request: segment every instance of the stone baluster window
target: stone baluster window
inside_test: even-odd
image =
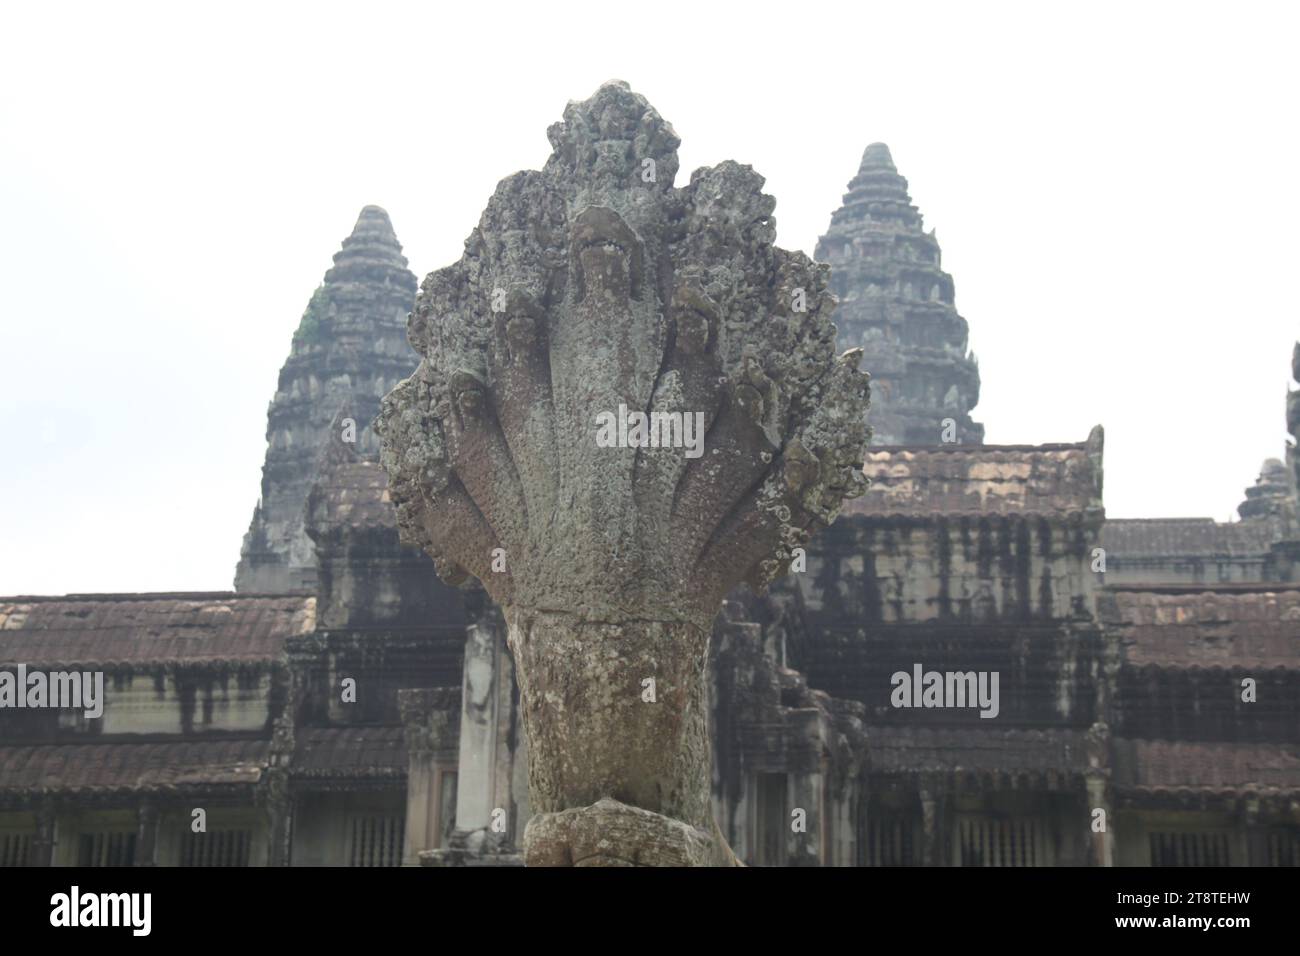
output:
[[[0,867],[11,867],[28,866],[30,859],[32,833],[19,831],[0,831]]]
[[[350,823],[349,865],[355,867],[385,867],[401,865],[405,821],[403,814],[367,814],[352,816]]]
[[[920,865],[922,835],[920,820],[913,814],[880,812],[871,814],[866,826],[862,847],[862,865],[873,866],[907,866]]]
[[[1054,865],[1054,849],[1049,829],[1044,820],[1037,818],[1001,818],[984,815],[968,814],[957,817],[954,852],[956,864],[965,867],[1025,867]]]
[[[131,866],[135,865],[136,847],[136,832],[115,830],[89,833],[84,833],[79,836],[77,865],[84,867],[116,867]]]
[[[201,833],[186,832],[182,849],[181,865],[193,867],[247,867],[250,861],[251,833],[248,829],[219,829]]]
[[[1286,829],[1270,832],[1268,840],[1268,866],[1295,867],[1300,866],[1300,829]]]
[[[1182,832],[1153,832],[1149,834],[1150,862],[1152,866],[1229,866],[1229,833],[1225,831]]]

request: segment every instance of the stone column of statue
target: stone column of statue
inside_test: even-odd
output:
[[[699,170],[685,187],[674,188],[679,139],[644,98],[615,81],[566,111],[548,133],[554,150],[543,171],[522,172],[502,180],[458,262],[426,277],[409,323],[408,338],[424,359],[415,373],[387,396],[378,426],[403,535],[429,551],[441,575],[452,583],[476,576],[505,611],[528,743],[532,813],[523,844],[529,865],[696,865],[734,862],[711,815],[705,665],[710,624],[725,594],[742,580],[759,590],[783,572],[812,533],[834,520],[842,499],[861,493],[868,383],[856,352],[836,357],[826,267],[774,246],[773,202],[753,169],[731,162]]]

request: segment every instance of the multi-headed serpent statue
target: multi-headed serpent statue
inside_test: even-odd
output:
[[[868,383],[856,351],[837,356],[826,267],[774,246],[774,201],[753,169],[730,161],[694,172],[688,185],[674,188],[679,139],[654,109],[623,83],[608,83],[586,102],[573,102],[548,133],[554,151],[542,171],[520,172],[501,181],[457,263],[426,276],[409,321],[409,339],[424,361],[386,397],[378,426],[403,536],[427,550],[443,578],[455,584],[477,577],[505,614],[527,736],[532,817],[523,840],[528,865],[715,865],[735,862],[711,815],[706,669],[710,625],[726,593],[743,581],[760,590],[787,570],[796,549],[836,517],[842,499],[862,493]]]

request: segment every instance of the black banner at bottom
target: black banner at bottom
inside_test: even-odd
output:
[[[555,933],[557,942],[578,929],[613,946],[671,930],[664,922],[698,926],[706,939],[746,940],[752,933],[767,941],[782,930],[884,934],[906,925],[922,930],[927,943],[947,938],[1025,943],[1127,935],[1179,939],[1194,935],[1228,943],[1237,933],[1295,933],[1297,918],[1295,873],[1284,869],[902,869],[694,870],[540,871],[521,869],[72,869],[0,870],[0,898],[9,942],[33,935],[80,933],[79,941],[195,940],[208,927],[219,945],[252,933],[260,940],[407,945],[398,934],[410,931],[460,934],[475,923],[490,931],[492,949],[518,931],[524,937]]]

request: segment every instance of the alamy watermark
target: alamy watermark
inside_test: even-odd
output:
[[[619,447],[624,448],[638,447],[685,448],[685,458],[699,458],[703,453],[704,431],[704,412],[655,412],[628,411],[627,405],[619,404],[618,412],[602,411],[595,416],[596,431],[595,438],[597,446],[603,448]]]
[[[28,671],[25,664],[17,664],[16,672],[0,670],[0,708],[31,708],[82,709],[87,720],[102,717],[104,700],[104,672],[52,671]]]
[[[999,712],[999,672],[978,671],[954,672],[923,671],[923,665],[915,662],[911,673],[900,671],[891,675],[891,705],[896,708],[955,708],[980,707],[980,718],[995,718]]]
[[[130,927],[134,936],[148,936],[151,931],[151,893],[82,893],[78,885],[73,885],[68,893],[56,893],[51,898],[50,925],[56,927]]]

